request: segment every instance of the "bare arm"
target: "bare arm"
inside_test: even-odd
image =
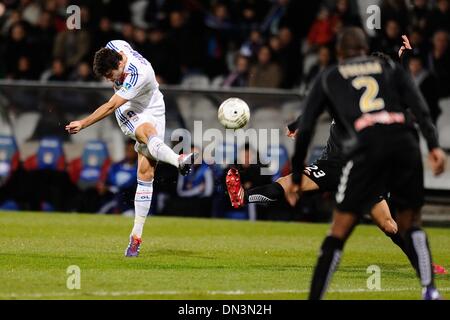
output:
[[[65,128],[70,134],[75,134],[82,130],[99,121],[106,117],[115,111],[119,107],[129,101],[115,94],[111,98],[109,101],[102,105],[98,108],[90,115],[82,120],[74,121],[70,122]]]

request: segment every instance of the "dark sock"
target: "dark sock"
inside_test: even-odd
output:
[[[284,190],[280,184],[274,181],[273,183],[261,186],[255,187],[250,189],[245,192],[245,199],[246,203],[255,203],[259,204],[266,203],[275,202],[279,201],[283,199],[285,194]]]
[[[404,253],[407,257],[413,267],[415,268],[414,264],[413,259],[410,255],[410,252],[406,249],[406,245],[404,240],[400,235],[398,232],[394,234],[386,233],[387,236],[391,238],[391,239]]]
[[[430,252],[427,236],[425,232],[420,228],[416,227],[412,227],[406,232],[405,237],[405,249],[409,252],[408,256],[411,257],[411,262],[420,280],[422,286],[434,286],[434,277],[432,265],[431,250]]]
[[[331,236],[327,236],[322,244],[320,253],[314,272],[310,289],[309,300],[317,300],[321,299],[327,288],[333,274],[337,267],[339,263],[342,250],[344,245],[344,241],[337,238]]]

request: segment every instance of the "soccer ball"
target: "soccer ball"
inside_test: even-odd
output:
[[[244,127],[248,122],[250,118],[250,112],[249,107],[246,102],[241,99],[237,98],[229,98],[222,103],[219,108],[218,113],[218,120],[225,128],[230,129],[238,129]]]

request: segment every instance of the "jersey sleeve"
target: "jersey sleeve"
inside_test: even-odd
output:
[[[299,119],[298,127],[299,131],[296,139],[295,152],[292,161],[293,172],[292,173],[292,178],[293,182],[298,184],[301,182],[302,172],[304,168],[304,160],[305,160],[309,145],[313,136],[317,120],[317,119],[324,110],[327,99],[325,91],[323,87],[324,79],[323,79],[325,71],[320,76],[316,77],[314,84],[304,103],[304,111]]]
[[[122,87],[115,93],[119,96],[127,100],[130,100],[136,97],[139,93],[141,89],[145,86],[146,82],[145,77],[141,74],[139,74],[136,69],[136,72],[133,72],[127,75],[124,81]]]
[[[396,76],[402,105],[410,109],[414,115],[422,133],[427,142],[429,150],[433,149],[439,146],[438,139],[438,134],[436,128],[433,124],[430,114],[429,108],[420,90],[415,84],[410,76],[406,73],[407,72],[396,64]]]

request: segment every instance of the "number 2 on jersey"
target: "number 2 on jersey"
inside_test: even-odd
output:
[[[353,87],[357,89],[366,88],[361,97],[359,104],[361,112],[365,113],[377,110],[380,110],[384,108],[385,104],[383,99],[377,97],[379,90],[379,85],[377,81],[373,77],[369,76],[360,76],[355,78],[352,82]]]

